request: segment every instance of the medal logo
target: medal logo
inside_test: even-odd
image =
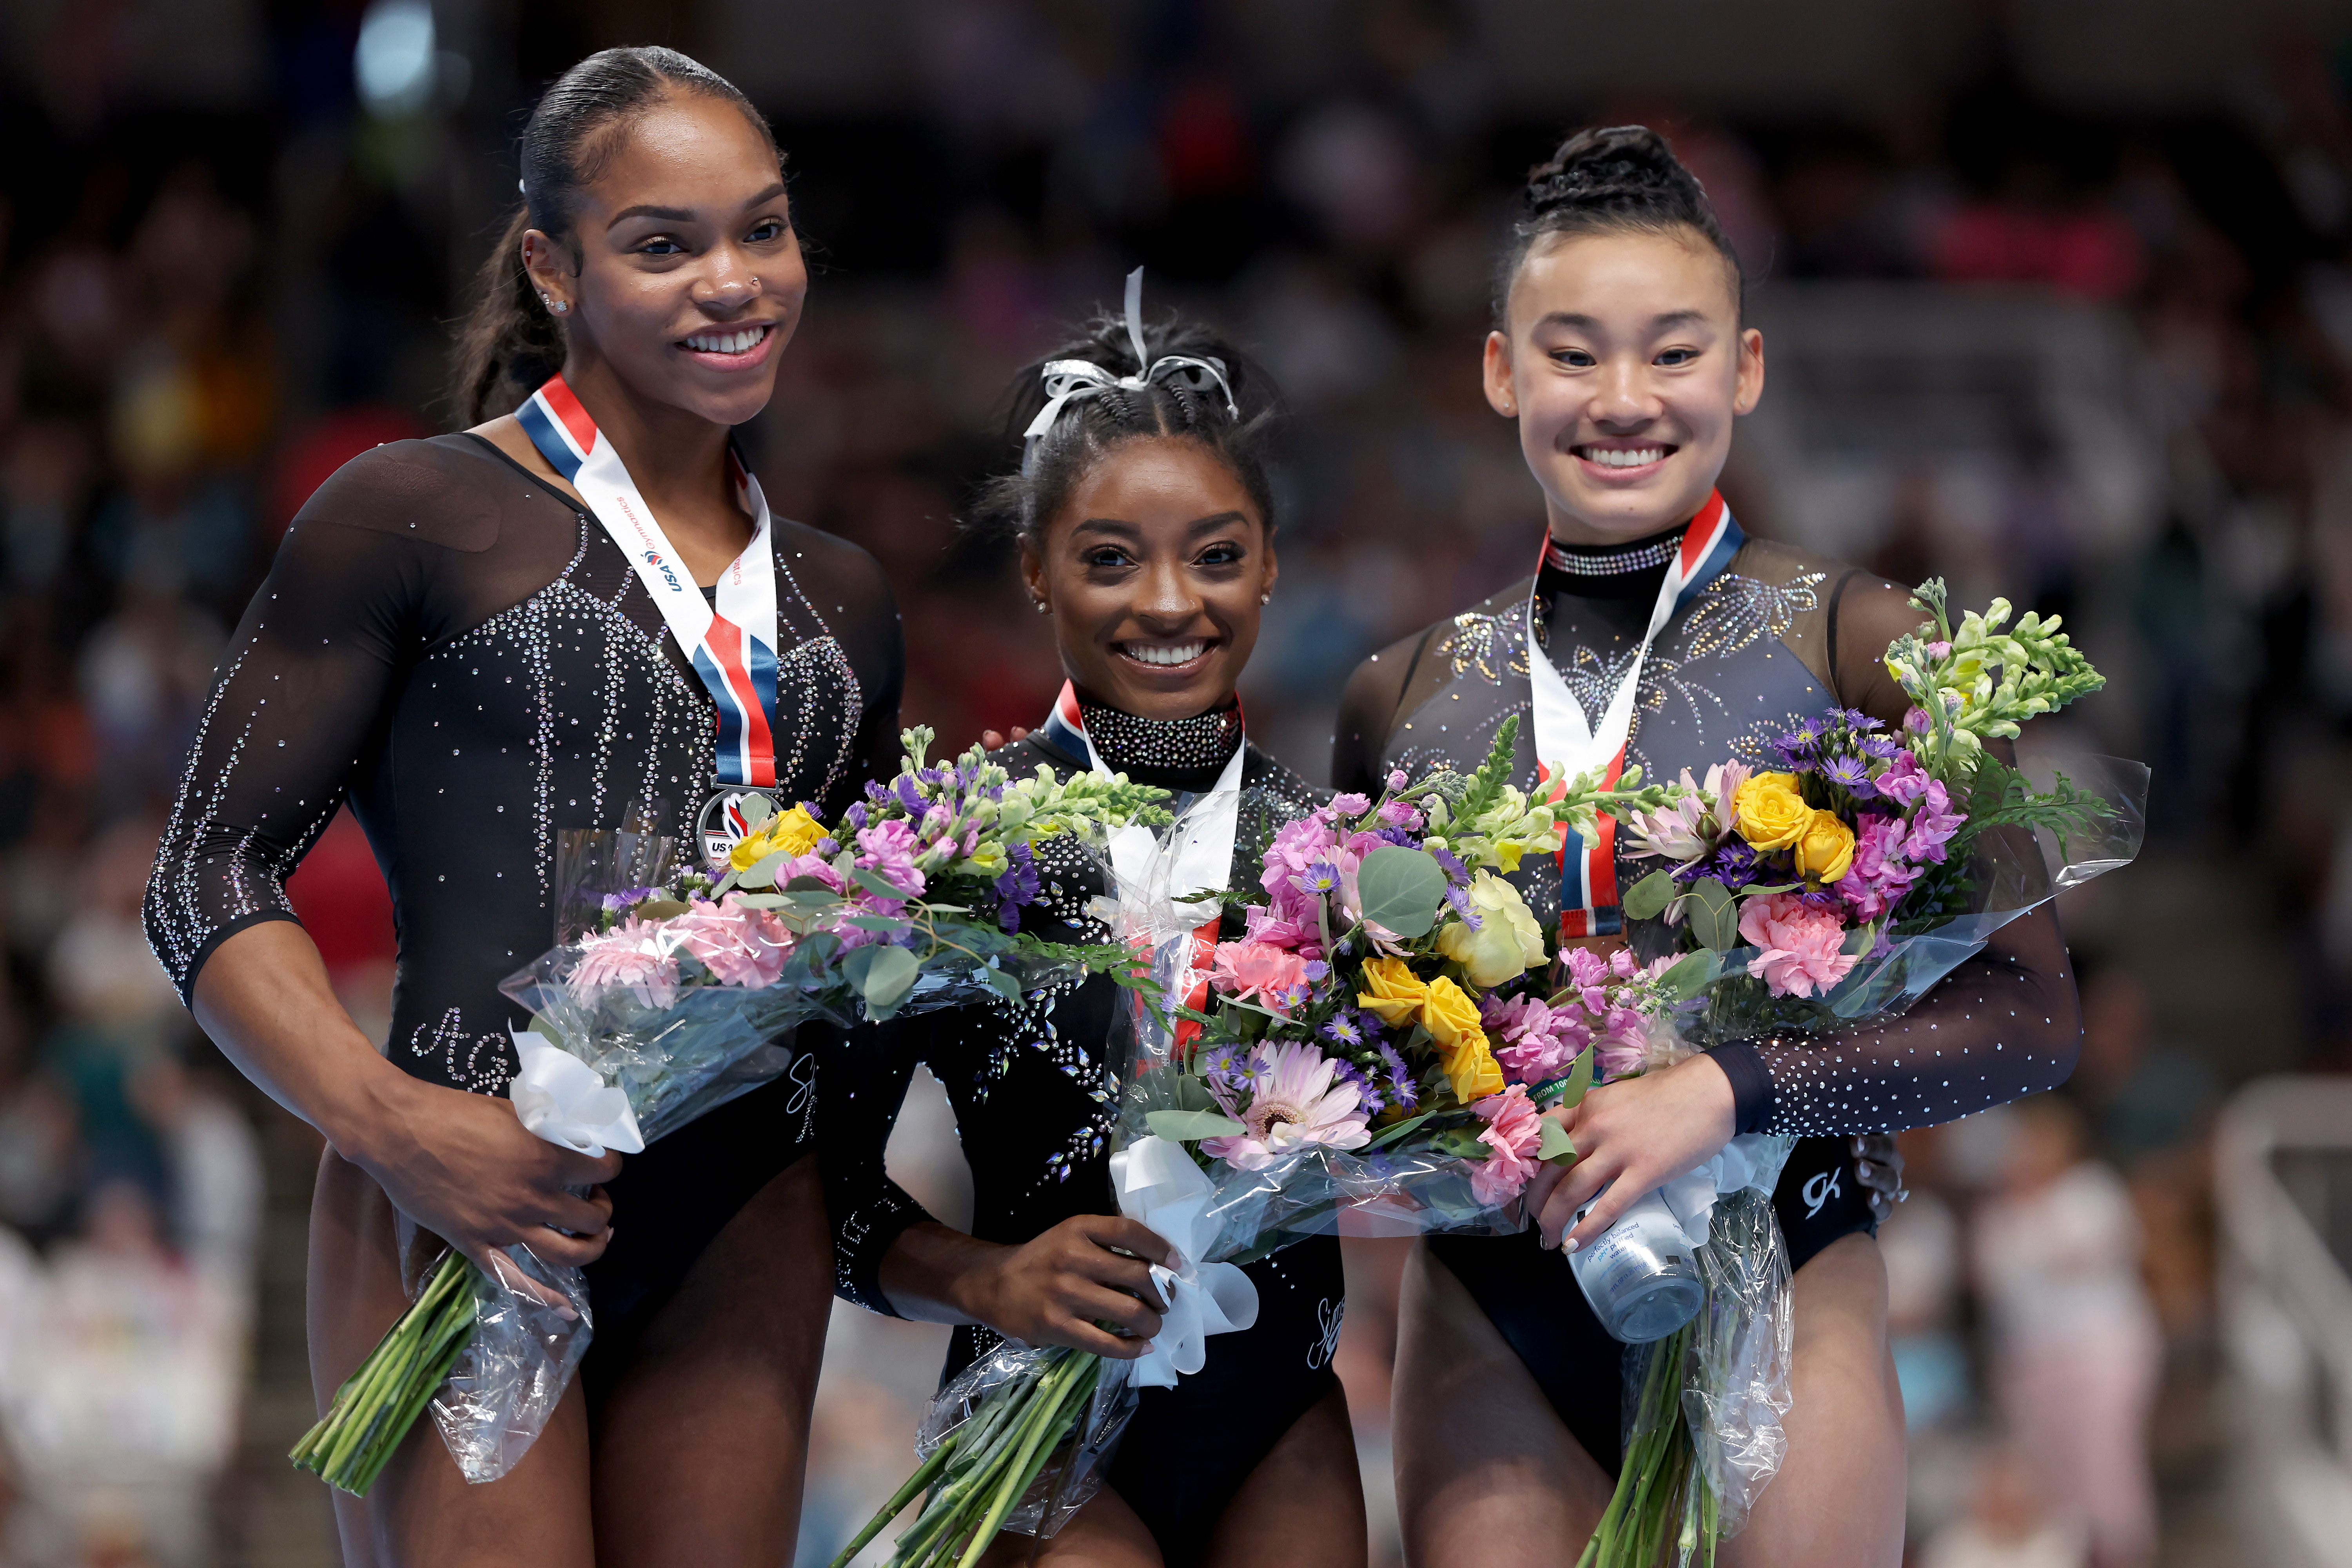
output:
[[[749,788],[726,788],[715,792],[705,801],[697,826],[697,841],[706,866],[716,868],[725,864],[735,846],[751,832],[746,805],[755,800],[766,804],[772,816],[776,808],[775,798],[764,791]]]

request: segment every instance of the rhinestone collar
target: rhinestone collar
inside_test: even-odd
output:
[[[1149,720],[1079,698],[1083,725],[1099,757],[1112,769],[1135,774],[1144,773],[1190,773],[1223,768],[1244,740],[1243,714],[1239,703],[1179,721]]]
[[[1682,544],[1686,526],[1650,540],[1601,551],[1577,550],[1548,540],[1545,563],[1551,570],[1570,575],[1588,577],[1612,576],[1656,569],[1671,561]]]

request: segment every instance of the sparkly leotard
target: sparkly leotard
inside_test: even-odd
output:
[[[470,435],[383,445],[344,466],[301,509],[222,661],[145,898],[146,930],[184,998],[219,942],[258,921],[295,919],[283,883],[346,799],[365,829],[394,898],[399,952],[389,1058],[417,1078],[465,1091],[502,1094],[514,1064],[507,1026],[526,1021],[497,983],[551,945],[557,833],[643,822],[684,837],[711,774],[715,710],[623,554],[571,496]],[[840,805],[872,774],[894,767],[903,644],[888,589],[872,558],[841,540],[780,519],[773,524],[780,615],[779,788],[787,796]],[[793,1075],[653,1145],[614,1181],[615,1242],[590,1273],[598,1324],[591,1382],[728,1216],[807,1145],[814,1121],[814,1054]]]
[[[1110,981],[1097,979],[1034,994],[1016,1005],[971,1007],[921,1016],[855,1038],[845,1060],[825,1063],[826,1114],[820,1142],[836,1234],[837,1294],[879,1312],[893,1312],[878,1283],[882,1258],[902,1230],[930,1216],[883,1171],[881,1155],[917,1062],[927,1062],[952,1102],[974,1185],[973,1236],[1016,1245],[1076,1215],[1117,1213],[1107,1166],[1115,1106],[1105,1043],[1119,993]],[[1147,1389],[1112,1462],[1107,1481],[1150,1529],[1171,1567],[1197,1559],[1226,1501],[1283,1434],[1337,1383],[1329,1365],[1344,1310],[1344,1279],[1337,1237],[1315,1237],[1246,1268],[1261,1300],[1255,1326],[1210,1340],[1206,1367],[1171,1390]],[[1242,739],[1236,710],[1163,724],[1086,704],[1086,730],[1107,763],[1139,781],[1181,792],[1211,788]],[[1103,941],[1107,932],[1084,909],[1101,888],[1098,871],[1083,858],[1040,853],[1042,927],[1058,940]],[[1328,797],[1253,746],[1244,757],[1244,810],[1301,815]],[[1088,765],[1034,736],[996,754],[1018,776],[1045,764],[1065,773]],[[946,1370],[950,1376],[997,1339],[988,1329],[957,1329]],[[1254,884],[1255,869],[1246,824],[1237,841],[1234,887]]]
[[[1739,1129],[1802,1134],[1774,1196],[1794,1266],[1843,1235],[1874,1227],[1843,1136],[1932,1123],[2054,1086],[2071,1071],[2078,1032],[2072,983],[2055,922],[2046,912],[2014,922],[1904,1020],[1872,1030],[1732,1043],[1716,1053],[1734,1087]],[[1769,741],[1832,706],[1854,707],[1893,724],[1907,706],[1878,658],[1890,639],[1921,619],[1894,584],[1779,544],[1748,539],[1721,574],[1663,628],[1642,668],[1625,758],[1659,781],[1727,759],[1767,763]],[[1465,770],[1484,758],[1503,719],[1518,716],[1517,771],[1531,785],[1536,771],[1526,658],[1530,586],[1546,648],[1587,711],[1601,711],[1640,644],[1677,531],[1608,551],[1553,550],[1540,574],[1375,656],[1351,679],[1336,737],[1334,782],[1342,789],[1370,790],[1391,766],[1417,774],[1440,762]],[[1530,1233],[1497,1238],[1433,1237],[1430,1249],[1460,1277],[1541,1384],[1555,1408],[1595,1458],[1613,1470],[1619,1446],[1618,1346],[1602,1332],[1561,1259]],[[1555,918],[1561,894],[1557,862],[1531,857],[1517,877],[1540,919]],[[1621,857],[1619,886],[1630,886],[1649,866]]]

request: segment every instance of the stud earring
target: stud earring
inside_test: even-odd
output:
[[[1036,613],[1040,615],[1051,615],[1051,608],[1049,603],[1042,598],[1033,600],[1033,605]]]
[[[542,305],[552,314],[560,315],[567,313],[570,308],[569,301],[557,300],[546,294],[541,294]]]
[[[1270,590],[1261,593],[1260,603],[1262,606],[1270,604],[1272,595]]]

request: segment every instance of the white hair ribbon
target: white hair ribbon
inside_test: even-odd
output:
[[[1037,443],[1048,433],[1068,403],[1116,389],[1144,391],[1156,383],[1173,380],[1195,392],[1205,393],[1213,386],[1221,394],[1230,416],[1238,419],[1241,415],[1223,361],[1213,356],[1169,355],[1148,362],[1141,317],[1142,268],[1136,268],[1126,278],[1125,322],[1137,362],[1146,367],[1139,374],[1117,378],[1102,366],[1086,360],[1055,360],[1044,364],[1040,377],[1048,400],[1024,432],[1024,474],[1032,471]]]

